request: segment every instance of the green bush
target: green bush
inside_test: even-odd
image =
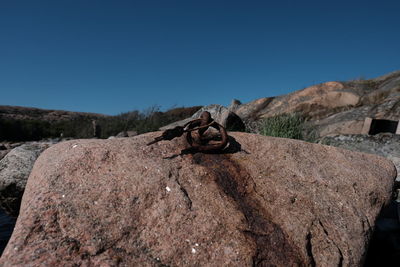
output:
[[[300,115],[296,113],[286,114],[279,115],[262,120],[259,127],[259,133],[263,135],[269,136],[286,138],[303,140],[311,142],[315,139],[315,134],[313,130],[307,124],[305,118]]]

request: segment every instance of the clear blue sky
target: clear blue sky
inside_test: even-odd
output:
[[[144,0],[140,1],[62,0],[41,1],[0,0],[0,105],[14,105],[112,114],[159,105],[164,110],[174,106],[206,105],[214,103],[228,105],[233,97],[245,102],[263,97],[284,94],[317,83],[333,80],[347,80],[361,77],[370,78],[400,69],[400,1],[344,1],[340,0],[330,1],[289,1],[181,0]]]

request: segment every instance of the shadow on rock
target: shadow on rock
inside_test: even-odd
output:
[[[282,266],[283,261],[286,266],[302,266],[302,259],[298,249],[291,242],[289,236],[280,225],[274,223],[271,215],[263,206],[263,202],[249,192],[247,185],[253,181],[250,174],[239,164],[228,155],[229,152],[210,155],[203,153],[194,154],[192,159],[194,164],[205,167],[212,176],[216,184],[224,194],[234,202],[237,209],[242,213],[247,225],[241,232],[254,242],[255,248],[252,258],[252,266]],[[240,144],[232,142],[233,147],[233,151],[240,151]]]

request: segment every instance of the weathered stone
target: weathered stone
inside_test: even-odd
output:
[[[374,154],[385,157],[393,162],[397,170],[397,176],[396,181],[400,183],[400,135],[397,135],[389,133],[381,133],[376,135],[345,135],[327,136],[320,140],[320,143],[343,148],[351,150],[356,151],[372,154]]]
[[[245,131],[245,126],[243,122],[240,117],[225,107],[217,104],[211,104],[213,105],[204,106],[191,117],[168,125],[160,128],[160,130],[164,130],[173,128],[177,126],[182,126],[188,122],[194,119],[198,119],[203,111],[207,111],[210,112],[212,118],[217,122],[223,126],[228,130],[233,131]]]
[[[130,138],[106,140],[78,140],[60,143],[46,150],[37,161],[31,174],[23,198],[20,215],[12,236],[0,260],[2,266],[151,266],[361,266],[375,219],[383,204],[389,200],[396,170],[391,162],[381,157],[310,143],[243,133],[231,133],[230,145],[224,154],[180,154],[185,145],[183,137],[149,146],[144,145],[161,133],[157,132]]]
[[[235,111],[235,112],[241,119],[246,121],[251,120],[255,120],[259,119],[262,114],[262,112],[271,102],[274,98],[272,97],[266,98],[268,97],[264,98],[258,99],[248,103],[240,105]]]
[[[125,137],[133,137],[139,134],[135,131],[123,131],[119,133],[114,137],[120,138]]]
[[[123,131],[119,133],[114,137],[118,138],[127,137],[127,135],[125,131]]]
[[[13,149],[0,160],[0,207],[4,209],[9,215],[17,216],[19,209],[22,196],[27,180],[35,161],[42,151],[49,147],[50,143],[39,143],[36,142],[32,143],[27,143]]]
[[[127,131],[128,138],[129,137],[133,137],[138,135],[137,131]]]

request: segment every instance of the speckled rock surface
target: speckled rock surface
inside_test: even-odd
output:
[[[382,133],[375,135],[346,135],[328,136],[321,139],[320,143],[343,148],[351,150],[365,153],[374,154],[385,157],[393,162],[397,170],[397,175],[396,182],[400,183],[400,135],[397,135],[389,133]]]
[[[366,246],[376,217],[384,203],[389,200],[396,169],[391,162],[381,157],[349,151],[338,148],[285,139],[273,138],[243,133],[231,133],[230,145],[225,154],[179,154],[185,146],[183,138],[160,142],[152,146],[144,146],[160,132],[129,138],[105,140],[77,140],[60,143],[46,150],[38,159],[28,181],[15,230],[0,260],[2,266],[169,266],[360,266],[366,251]]]

